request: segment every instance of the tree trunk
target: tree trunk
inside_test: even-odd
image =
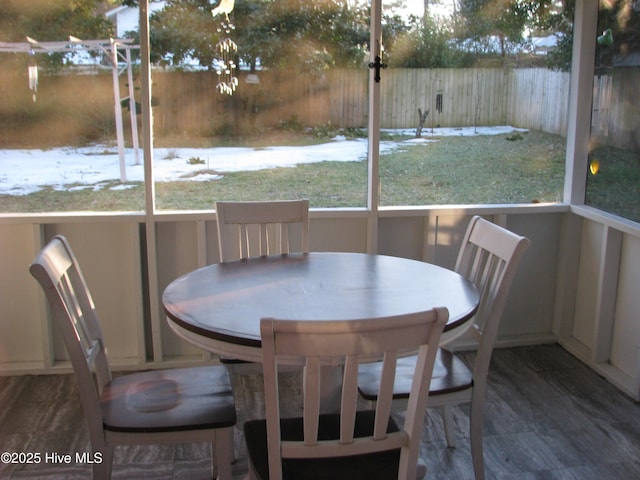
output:
[[[424,126],[424,124],[429,113],[429,110],[427,110],[423,113],[419,107],[418,111],[419,119],[419,124],[416,130],[416,138],[420,138],[421,136],[421,132]]]

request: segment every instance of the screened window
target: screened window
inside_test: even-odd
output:
[[[592,108],[590,151],[586,195],[586,204],[640,223],[640,107],[637,100],[640,86],[640,44],[636,38],[640,27],[640,4],[636,2],[615,2],[600,7],[598,25],[600,34],[596,40],[596,50]]]
[[[309,197],[312,207],[366,207],[370,138],[380,135],[379,181],[381,205],[409,205],[554,202],[560,200],[563,186],[569,73],[548,63],[553,53],[570,51],[571,46],[557,42],[572,13],[556,9],[503,10],[491,17],[479,5],[490,2],[463,2],[454,10],[449,2],[383,2],[381,40],[370,45],[370,1],[236,1],[231,11],[218,10],[216,2],[169,0],[149,2],[151,38],[154,182],[157,209],[211,209],[216,200]],[[46,21],[49,6],[58,4],[42,0],[6,10],[0,30],[2,43],[21,43],[23,52],[0,51],[0,81],[4,91],[14,92],[0,107],[0,148],[5,174],[0,185],[0,211],[8,212],[103,210],[141,211],[145,208],[142,152],[135,146],[141,134],[139,63],[137,53],[137,8],[116,8],[104,15],[94,0],[80,2],[94,8],[78,11],[55,10],[59,22]],[[379,57],[380,128],[369,132],[371,52]],[[131,42],[130,60],[122,50],[115,58],[104,45],[94,51],[79,50],[94,39],[114,37]],[[65,41],[71,51],[53,52],[44,48],[47,41]],[[633,115],[626,112],[622,119],[633,125]],[[27,33],[40,44],[25,42]]]
[[[490,2],[460,2],[459,8],[453,9],[450,2],[407,2],[416,16],[411,18],[406,29],[384,48],[389,68],[382,88],[381,115],[385,149],[381,154],[381,205],[407,205],[558,202],[562,197],[564,171],[569,73],[550,67],[548,51],[560,48],[549,18],[537,11],[489,9]],[[561,16],[563,12],[554,10],[553,15]]]
[[[160,209],[209,209],[216,200],[255,200],[309,198],[312,207],[365,207],[367,199],[367,153],[368,90],[367,47],[369,40],[368,6],[343,2],[306,0],[280,2],[259,1],[236,2],[232,11],[211,10],[209,3],[167,2],[166,7],[151,18],[153,69],[155,176],[156,205]],[[198,28],[189,32],[179,26],[187,23]],[[176,170],[183,172],[178,176],[164,174]]]
[[[0,105],[0,212],[99,211],[126,210],[144,210],[144,177],[141,152],[135,143],[139,113],[129,100],[135,98],[138,87],[135,60],[138,53],[133,41],[110,41],[115,37],[113,24],[97,10],[98,2],[87,0],[76,2],[55,2],[37,0],[28,2],[3,2],[0,18],[0,87],[3,93]]]

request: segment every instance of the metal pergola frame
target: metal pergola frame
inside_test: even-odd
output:
[[[68,41],[59,41],[41,42],[27,36],[25,42],[12,43],[0,42],[0,52],[13,53],[51,53],[55,52],[70,53],[81,51],[98,51],[104,53],[111,63],[113,79],[114,97],[114,109],[116,125],[116,131],[120,168],[120,182],[126,182],[125,152],[122,111],[122,102],[128,100],[131,119],[131,131],[136,165],[140,165],[136,106],[135,102],[131,56],[131,49],[140,49],[140,45],[133,45],[133,39],[122,39],[84,40],[71,36]],[[120,98],[119,74],[126,69],[128,78],[128,97]],[[124,67],[120,68],[119,62],[124,62]]]

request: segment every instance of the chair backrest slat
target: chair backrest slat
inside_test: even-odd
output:
[[[305,253],[309,251],[309,202],[305,199],[300,200],[255,202],[230,202],[224,201],[216,202],[217,221],[220,261],[225,262],[257,256],[290,253],[293,248],[299,252]]]
[[[358,393],[357,386],[357,379],[359,362],[357,356],[350,355],[345,358],[343,377],[343,384],[341,400],[340,437],[341,444],[349,444],[353,442],[354,436],[354,429],[356,418]]]
[[[397,355],[393,352],[385,352],[382,362],[380,385],[378,392],[378,401],[376,404],[376,419],[383,419],[389,416],[391,412],[393,404],[393,386],[395,378]],[[379,439],[383,436],[386,429],[386,425],[382,425],[380,421],[375,424],[374,438]]]
[[[318,441],[319,417],[320,410],[321,366],[318,357],[310,357],[306,359],[304,375],[304,389],[303,410],[305,413],[303,421],[304,429],[304,446],[310,446],[317,445]]]
[[[281,478],[281,458],[314,457],[320,458],[370,453],[401,448],[400,478],[407,478],[406,472],[413,471],[415,476],[420,436],[428,395],[428,389],[438,344],[448,313],[444,307],[429,311],[392,317],[344,321],[302,321],[265,318],[261,322],[265,400],[270,478],[275,479]],[[303,366],[305,370],[303,385],[303,440],[281,442],[280,431],[279,391],[277,386],[278,368],[281,364]],[[414,423],[405,422],[399,432],[387,432],[391,413],[391,403],[397,355],[415,352],[420,351],[417,370],[406,416]],[[384,400],[377,402],[373,423],[368,433],[356,432],[358,367],[360,363],[381,360],[383,365],[384,378],[380,386],[379,398]],[[320,408],[322,368],[343,367],[340,413],[340,421],[335,439],[318,438]]]

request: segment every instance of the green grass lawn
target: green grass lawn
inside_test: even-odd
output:
[[[382,187],[381,204],[388,205],[476,204],[481,203],[495,204],[507,203],[555,202],[561,200],[564,176],[565,140],[559,136],[532,131],[527,133],[470,137],[446,137],[435,143],[410,147],[404,151],[381,158],[381,172]]]
[[[466,137],[443,137],[431,143],[407,144],[380,159],[381,205],[386,206],[421,205],[530,203],[561,201],[564,178],[565,138],[536,131],[516,134]],[[156,203],[160,210],[212,209],[216,200],[260,200],[308,197],[312,207],[361,207],[366,205],[367,161],[343,162],[327,161],[290,168],[279,168],[248,172],[226,173],[223,178],[206,182],[164,182],[156,184]],[[114,190],[63,192],[48,189],[25,196],[0,195],[0,212],[123,211],[142,211],[144,207],[144,186],[136,183],[130,189],[122,191]],[[638,221],[640,217],[640,200],[638,192],[640,166],[636,158],[618,150],[607,148],[597,152],[601,165],[601,172],[589,178],[589,203]],[[310,138],[309,142],[317,142],[317,138]],[[292,139],[283,139],[285,144]]]
[[[594,149],[590,155],[590,161],[597,160],[600,165],[597,174],[588,173],[587,186],[587,191],[585,203],[587,204],[635,221],[640,223],[640,154],[605,146]]]

